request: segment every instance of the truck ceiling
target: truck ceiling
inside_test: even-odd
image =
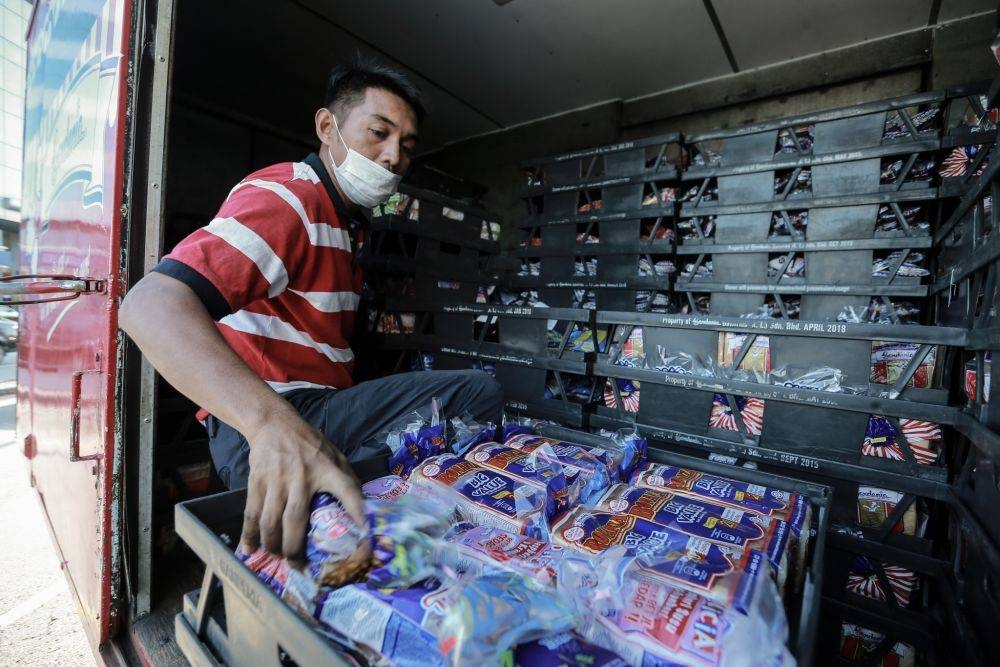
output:
[[[225,106],[283,127],[295,116],[297,120],[289,130],[312,144],[311,113],[321,101],[324,72],[360,49],[410,71],[424,91],[432,113],[424,126],[421,153],[479,135],[612,100],[624,102],[623,114],[641,121],[642,107],[657,96],[692,85],[819,54],[888,40],[930,41],[929,27],[996,10],[995,0],[795,0],[632,0],[625,2],[550,0],[425,0],[409,3],[375,0],[358,3],[333,3],[326,0],[221,0],[201,4],[187,0],[179,4],[177,81],[198,83],[195,89],[179,91],[214,105]],[[877,62],[855,63],[855,67],[886,68],[908,54],[888,49]],[[853,60],[876,60],[869,51]]]

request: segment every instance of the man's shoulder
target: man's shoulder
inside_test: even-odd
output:
[[[282,186],[297,193],[304,193],[311,197],[319,198],[320,192],[320,180],[313,168],[304,162],[280,162],[248,174],[239,184],[271,184]]]

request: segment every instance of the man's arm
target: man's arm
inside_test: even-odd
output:
[[[312,495],[325,490],[338,498],[358,525],[364,525],[363,503],[357,480],[344,456],[241,360],[222,337],[200,298],[185,283],[154,271],[138,282],[124,299],[119,312],[119,324],[163,377],[183,394],[246,437],[250,446],[250,467],[248,495],[240,546],[251,551],[262,544],[268,551],[302,562]],[[369,552],[366,541],[351,558],[348,566],[365,567]]]

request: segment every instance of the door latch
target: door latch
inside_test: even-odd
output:
[[[21,296],[38,297],[18,300],[0,300],[0,304],[11,306],[34,304],[76,299],[80,294],[95,293],[104,293],[107,282],[103,280],[62,275],[27,274],[0,278],[0,297]]]

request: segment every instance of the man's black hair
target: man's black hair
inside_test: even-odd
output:
[[[329,72],[324,100],[324,106],[331,109],[340,116],[344,116],[352,108],[363,102],[367,88],[374,88],[386,90],[400,97],[413,109],[418,122],[422,120],[426,114],[420,90],[414,85],[407,75],[372,58],[358,53],[349,64],[337,65]]]

